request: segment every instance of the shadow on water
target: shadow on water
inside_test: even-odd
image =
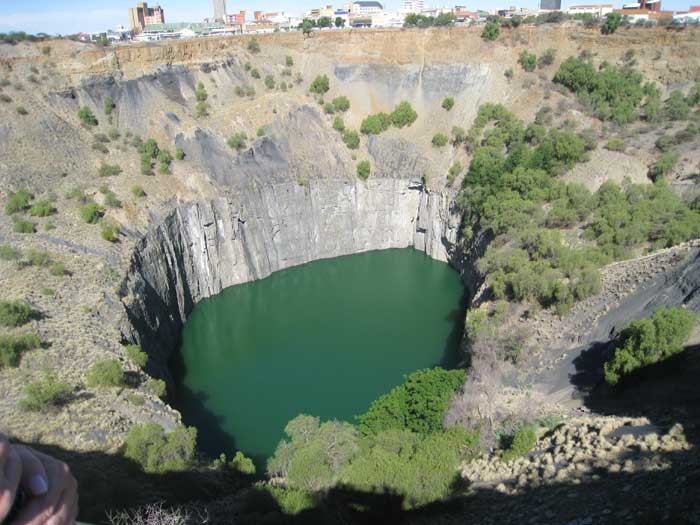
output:
[[[464,332],[464,327],[466,311],[469,304],[468,299],[468,295],[466,289],[460,299],[459,305],[447,315],[446,320],[449,321],[452,327],[445,341],[444,346],[443,354],[439,363],[439,366],[446,369],[452,369],[460,365],[463,357],[460,354],[461,343]]]

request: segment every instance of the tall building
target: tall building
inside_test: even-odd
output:
[[[548,10],[557,11],[561,10],[561,0],[540,0],[540,10]]]
[[[148,6],[146,2],[140,2],[136,4],[136,7],[128,9],[130,26],[131,30],[137,33],[142,32],[146,25],[153,24],[161,24],[165,23],[164,10],[157,4],[150,8]]]
[[[213,0],[214,12],[214,17],[216,21],[225,21],[226,13],[226,0]]]

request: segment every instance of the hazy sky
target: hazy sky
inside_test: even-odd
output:
[[[53,34],[68,34],[82,31],[91,32],[113,28],[120,24],[128,26],[127,8],[136,4],[136,0],[114,0],[108,1],[86,0],[0,0],[0,32],[15,30],[21,30],[33,33],[42,32]],[[231,13],[241,9],[251,11],[261,9],[274,11],[281,10],[291,14],[301,14],[308,9],[330,3],[332,0],[235,0],[227,0],[227,11]],[[212,0],[161,0],[160,4],[165,8],[166,22],[186,21],[200,21],[204,18],[213,14]],[[426,5],[465,5],[471,9],[481,8],[488,9],[513,5],[532,8],[537,7],[538,0],[426,0]],[[663,6],[668,9],[683,10],[688,8],[687,0],[664,0]],[[403,0],[385,0],[385,9],[397,9],[403,4]],[[574,0],[563,0],[563,5],[586,3],[591,2]],[[334,0],[333,4],[339,6],[343,0]],[[615,0],[615,5],[620,6],[620,0]]]

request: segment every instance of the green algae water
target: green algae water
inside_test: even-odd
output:
[[[364,412],[372,401],[403,381],[405,375],[416,370],[439,365],[448,368],[456,366],[464,313],[464,290],[458,273],[448,266],[411,249],[393,249],[319,261],[275,273],[263,280],[232,287],[196,306],[182,333],[182,347],[174,367],[179,387],[177,404],[186,424],[198,427],[198,446],[214,458],[224,451],[230,458],[237,449],[254,459],[260,468],[274,452],[287,422],[301,413],[354,422],[354,416]]]

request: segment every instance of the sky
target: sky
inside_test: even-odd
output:
[[[80,32],[93,32],[113,29],[120,24],[128,27],[127,8],[136,4],[136,0],[113,0],[109,1],[87,0],[0,0],[0,32],[20,30],[32,33],[69,34]],[[342,0],[227,0],[227,12],[232,13],[242,9],[252,12],[253,10],[282,11],[291,14],[301,14],[311,8],[331,3],[337,6],[342,5]],[[166,22],[201,21],[206,17],[213,15],[212,0],[160,0],[160,5],[165,9]],[[537,7],[538,0],[427,0],[425,5],[465,5],[470,9],[490,9],[514,5],[533,8]],[[673,10],[687,10],[689,0],[663,0],[663,8]],[[384,0],[385,9],[396,10],[403,5],[403,0]],[[593,3],[586,0],[575,0],[571,1],[563,0],[563,7],[570,4]],[[622,4],[621,0],[612,0],[617,8]],[[601,4],[611,0],[600,0]],[[691,0],[695,4],[699,0]]]

